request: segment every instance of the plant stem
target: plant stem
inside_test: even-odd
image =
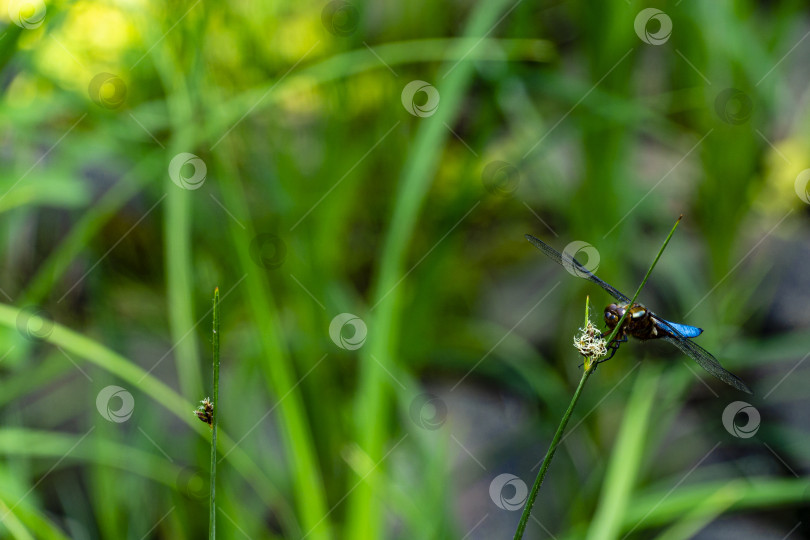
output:
[[[523,536],[531,511],[544,478],[575,406],[579,399],[585,383],[598,364],[597,359],[586,358],[582,377],[571,401],[558,427],[533,485],[520,519],[515,535],[513,540],[521,540]],[[656,256],[631,301],[621,318],[607,339],[608,345],[612,342],[621,328],[629,312],[629,307],[634,304],[644,286],[683,216],[681,215],[675,223]],[[585,324],[587,325],[589,318],[589,297],[586,297]]]
[[[212,427],[210,478],[209,511],[209,540],[213,540],[216,538],[215,525],[215,511],[216,465],[217,429],[218,411],[219,403],[218,394],[219,388],[220,354],[219,323],[219,290],[217,286],[214,291],[213,306],[213,332],[212,336],[213,350],[213,402]]]
[[[513,540],[518,540],[522,539],[532,508],[551,461],[576,404],[579,398],[586,381],[594,370],[597,364],[592,361],[589,366],[584,371],[581,379],[573,397],[559,425],[536,478],[533,486],[523,510],[519,524]]]
[[[629,313],[629,309],[635,302],[646,283],[651,273],[670,240],[681,220],[683,216],[682,213],[676,221],[661,247],[658,253],[649,268],[645,276],[631,300],[622,316],[607,339],[607,343],[610,344],[622,327],[625,319]]]

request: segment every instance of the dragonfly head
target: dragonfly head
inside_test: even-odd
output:
[[[614,328],[624,314],[626,308],[614,303],[609,305],[605,309],[604,314],[604,318],[606,323],[609,328]]]

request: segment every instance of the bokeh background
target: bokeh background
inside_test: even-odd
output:
[[[631,296],[676,217],[685,216],[640,298],[662,316],[707,329],[698,341],[754,389],[749,397],[713,379],[667,344],[628,343],[590,378],[537,500],[526,538],[810,539],[810,402],[810,272],[810,130],[810,18],[801,1],[564,2],[495,0],[476,2],[280,2],[3,0],[0,12],[0,193],[0,324],[0,536],[21,539],[191,539],[207,537],[210,431],[191,411],[211,391],[211,298],[217,285],[222,295],[217,537],[232,539],[511,539],[533,478],[582,371],[573,343],[589,295],[597,320],[610,299],[601,289],[568,274],[524,241],[529,232],[561,250],[570,245],[602,277]]]

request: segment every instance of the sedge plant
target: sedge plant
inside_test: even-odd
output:
[[[217,421],[219,376],[220,366],[219,315],[219,291],[218,287],[214,290],[213,305],[212,343],[213,351],[213,402],[208,398],[203,399],[200,406],[194,412],[201,421],[208,423],[212,431],[211,446],[209,505],[209,540],[214,540],[216,536],[215,520],[216,512],[215,500],[216,474]]]
[[[586,297],[585,318],[585,324],[580,335],[575,338],[575,346],[584,357],[583,372],[582,376],[566,411],[563,416],[541,465],[525,505],[513,540],[522,540],[533,506],[551,462],[575,407],[583,390],[585,383],[606,355],[610,346],[623,326],[630,309],[626,310],[607,338],[603,338],[594,327],[589,316],[589,301]],[[683,216],[681,215],[676,221],[657,254],[631,300],[629,306],[634,304],[675,231]]]

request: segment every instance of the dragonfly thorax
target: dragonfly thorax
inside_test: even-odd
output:
[[[639,304],[633,304],[629,309],[619,334],[622,335],[626,333],[638,339],[651,339],[659,336],[649,311],[643,306]],[[613,330],[628,309],[627,304],[622,305],[614,303],[607,306],[604,313],[605,322],[609,329]]]

